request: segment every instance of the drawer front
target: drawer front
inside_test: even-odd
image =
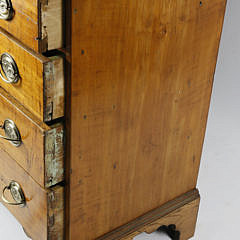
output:
[[[64,192],[63,187],[58,186],[47,190],[43,189],[4,151],[0,148],[0,186],[1,196],[0,200],[16,218],[24,228],[28,236],[35,240],[52,240],[54,239],[63,240],[63,219],[64,213],[63,198]],[[20,190],[16,189],[12,196],[10,189],[5,189],[13,180],[15,185],[17,185],[17,183],[22,191],[23,197],[18,197],[16,202],[16,197]],[[18,206],[8,204],[18,204],[22,203],[25,197],[25,205]],[[5,198],[3,202],[2,196]],[[5,201],[10,202],[5,204]]]
[[[0,80],[0,86],[7,90],[7,91],[43,121],[50,121],[63,116],[64,112],[64,62],[62,57],[54,57],[48,58],[26,49],[16,40],[12,38],[5,32],[0,32],[0,52],[1,64],[0,69],[2,77]]]
[[[1,0],[1,4],[5,7],[0,8],[0,26],[6,30],[25,44],[34,50],[38,52],[44,52],[48,50],[59,48],[63,47],[63,0],[24,0],[26,1],[18,0]],[[10,9],[6,12],[6,6],[10,5]]]
[[[0,138],[0,148],[4,151],[28,172],[33,178],[36,181],[43,187],[49,187],[63,181],[63,161],[64,157],[63,128],[63,124],[55,124],[50,127],[39,120],[12,97],[1,88],[0,89],[0,124],[4,126],[5,120],[10,120],[14,122],[19,132],[21,140],[20,145],[18,146],[9,140]],[[6,127],[0,130],[2,136],[12,136],[6,132]],[[17,137],[13,136],[11,137],[15,139]]]

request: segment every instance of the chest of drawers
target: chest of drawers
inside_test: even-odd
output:
[[[27,235],[34,240],[131,240],[141,232],[165,231],[172,239],[186,240],[193,236],[197,217],[200,197],[196,186],[213,80],[224,15],[226,0],[206,0],[202,1],[184,0],[135,0],[131,1],[123,0],[110,1],[102,0],[67,1],[63,0],[0,0],[0,137],[0,189],[2,196],[1,201],[22,225]]]

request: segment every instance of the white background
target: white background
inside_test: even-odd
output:
[[[238,231],[240,222],[240,177],[239,173],[240,167],[240,77],[240,0],[229,0],[228,4],[217,67],[207,130],[203,152],[198,187],[201,193],[201,203],[198,221],[194,240],[221,240],[240,239]],[[29,240],[23,232],[21,227],[10,213],[0,204],[0,240]],[[163,234],[155,233],[151,235],[143,234],[136,237],[135,240],[163,240],[170,239]]]

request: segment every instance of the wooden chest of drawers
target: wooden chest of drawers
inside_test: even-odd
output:
[[[100,0],[72,1],[58,0],[0,0],[0,190],[2,194],[1,201],[17,219],[30,237],[35,240],[130,240],[142,232],[164,231],[174,239],[186,240],[193,236],[196,222],[200,197],[196,185],[204,137],[215,67],[225,10],[226,0],[206,0],[202,1],[184,0],[175,1],[163,0],[118,0],[114,1]]]

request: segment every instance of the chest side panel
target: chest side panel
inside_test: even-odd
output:
[[[71,140],[70,209],[70,239],[92,240],[121,225],[126,223],[195,187],[197,178],[208,111],[214,73],[226,2],[225,0],[207,0],[203,1],[183,0],[176,1],[170,0],[150,0],[82,1],[72,0],[72,55]]]

